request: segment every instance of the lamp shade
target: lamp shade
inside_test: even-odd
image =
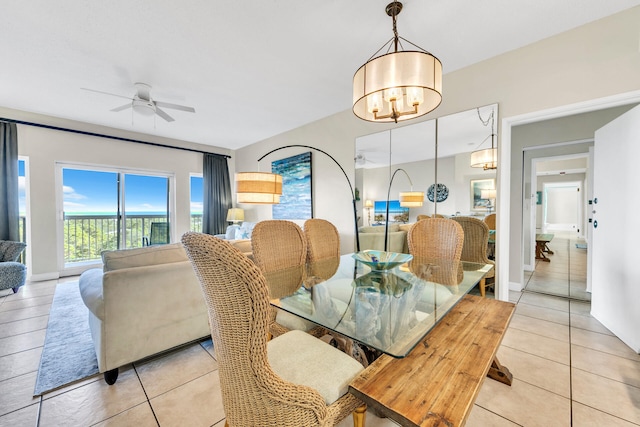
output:
[[[228,210],[226,221],[231,222],[239,222],[244,221],[244,210],[240,208],[232,208]]]
[[[237,203],[265,204],[278,204],[282,193],[282,175],[263,172],[240,172],[235,174],[237,197]]]
[[[495,199],[496,197],[496,189],[482,189],[481,192],[481,198],[484,199]]]
[[[365,200],[365,202],[364,207],[367,208],[373,208],[374,206],[373,201],[369,199]]]
[[[482,168],[485,170],[493,169],[497,168],[497,148],[487,148],[489,149],[478,150],[471,153],[470,162],[470,167]]]
[[[375,122],[396,122],[412,119],[429,113],[440,105],[442,98],[442,64],[437,58],[427,52],[413,51],[400,51],[379,56],[367,62],[356,71],[353,80],[353,111],[355,115],[364,120]]]
[[[400,207],[418,207],[423,206],[424,198],[424,192],[417,192],[412,191],[408,192],[399,192]]]

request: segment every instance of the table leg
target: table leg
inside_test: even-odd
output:
[[[507,367],[503,365],[501,365],[497,357],[495,357],[487,375],[488,377],[505,384],[511,386],[512,382],[513,376]]]
[[[536,257],[534,257],[538,260],[541,260],[546,262],[550,262],[550,259],[545,256],[544,252],[545,242],[536,241]]]
[[[377,359],[382,353],[378,351],[363,345],[349,338],[334,332],[330,332],[332,339],[332,345],[353,358],[360,363],[366,368],[371,363]]]

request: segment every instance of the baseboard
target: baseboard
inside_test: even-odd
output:
[[[516,282],[509,282],[509,290],[512,291],[518,291],[518,292],[522,291],[523,288],[521,284]]]
[[[36,282],[52,280],[56,280],[60,278],[60,276],[58,272],[53,272],[49,273],[37,274],[33,274],[27,279],[32,282]]]

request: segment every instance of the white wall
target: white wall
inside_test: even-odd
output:
[[[586,174],[582,173],[569,174],[544,176],[537,176],[537,191],[544,192],[544,188],[545,184],[567,183],[580,183],[581,189],[579,197],[579,202],[580,206],[569,206],[572,209],[564,210],[564,200],[559,200],[557,204],[549,200],[547,202],[547,213],[552,216],[548,218],[548,222],[561,223],[560,217],[575,208],[581,216],[577,218],[577,223],[580,235],[584,235],[585,231],[585,216],[582,208],[586,206],[586,195],[585,186]],[[543,214],[543,205],[536,205],[536,228],[542,228]],[[567,198],[566,202],[571,203],[571,199]]]
[[[510,117],[640,89],[640,54],[638,50],[638,23],[640,19],[640,7],[636,7],[564,33],[447,74],[445,65],[443,79],[443,102],[435,111],[421,119],[426,120],[493,103],[499,103],[499,120]],[[238,151],[236,165],[239,170],[257,170],[256,160],[261,154],[279,146],[295,143],[303,143],[319,147],[329,152],[342,164],[353,179],[354,174],[353,163],[355,138],[394,127],[394,125],[384,125],[364,122],[356,118],[346,104],[345,111],[257,143]],[[507,191],[509,207],[506,212],[498,212],[498,223],[509,227],[500,236],[510,236],[508,245],[502,246],[498,241],[497,254],[499,263],[503,253],[509,261],[509,268],[499,267],[497,280],[499,289],[503,280],[521,281],[522,251],[522,187],[521,168],[522,150],[513,152],[512,169],[506,171],[510,182],[498,182],[498,187],[513,188],[512,192]],[[317,209],[315,213],[336,223],[343,238],[343,251],[346,238],[353,237],[348,196],[342,194],[340,176],[326,164],[314,172],[314,182],[329,182],[318,187],[314,197],[316,206],[333,206],[333,209]],[[504,289],[499,291],[500,298],[505,299],[508,295]]]

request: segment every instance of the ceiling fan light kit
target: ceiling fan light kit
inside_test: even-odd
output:
[[[187,112],[195,113],[195,109],[191,107],[154,100],[151,96],[151,86],[145,83],[138,82],[134,84],[137,93],[131,97],[85,88],[81,89],[107,95],[130,99],[128,103],[112,109],[111,112],[119,112],[130,108],[135,112],[145,116],[150,116],[157,115],[168,122],[172,122],[176,120],[159,107],[174,109]]]
[[[442,100],[442,65],[440,60],[425,50],[398,35],[396,25],[396,19],[403,7],[402,3],[395,1],[387,5],[386,12],[393,20],[393,38],[386,43],[362,66],[356,72],[353,79],[353,111],[356,116],[364,120],[375,122],[396,122],[412,119],[427,114],[439,106]],[[420,50],[398,50],[402,40]],[[376,56],[386,47],[389,51],[393,46],[393,52]]]

